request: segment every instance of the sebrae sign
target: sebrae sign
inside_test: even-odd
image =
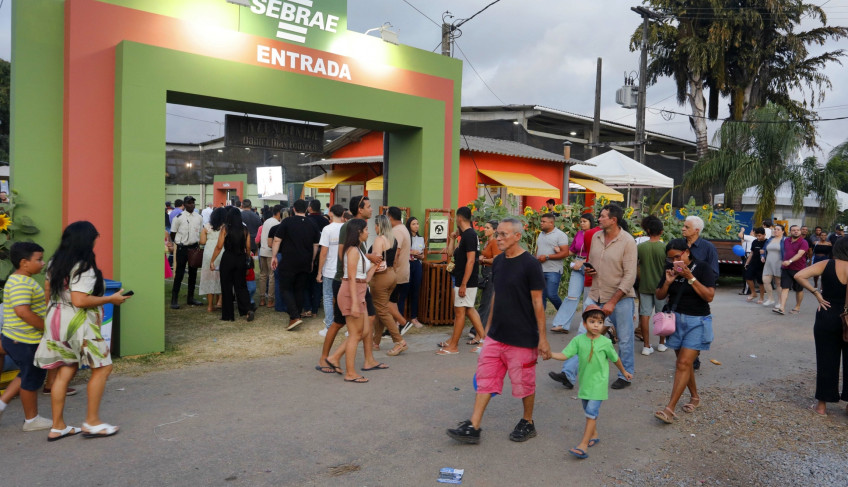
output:
[[[322,50],[328,50],[336,34],[346,32],[347,0],[250,0],[250,7],[243,7],[241,18],[242,30],[252,34],[306,46]]]

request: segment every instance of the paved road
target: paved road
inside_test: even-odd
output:
[[[443,430],[470,416],[474,393],[471,382],[477,356],[464,345],[460,356],[434,356],[439,334],[410,335],[410,350],[399,357],[380,356],[392,369],[367,373],[372,382],[364,385],[343,383],[340,376],[315,372],[317,351],[305,350],[292,355],[237,363],[212,364],[133,377],[114,376],[108,384],[101,416],[122,426],[121,434],[109,439],[70,438],[47,444],[44,433],[21,433],[22,411],[15,400],[0,422],[0,485],[7,486],[57,485],[71,479],[74,485],[260,485],[433,485],[441,467],[465,468],[465,486],[493,485],[568,484],[600,485],[614,482],[607,474],[638,468],[668,440],[694,441],[652,419],[652,412],[668,399],[675,356],[670,351],[646,357],[637,354],[634,385],[622,391],[612,391],[601,409],[599,426],[602,442],[590,450],[590,459],[578,462],[565,452],[579,441],[585,420],[575,391],[568,391],[546,377],[562,363],[551,360],[537,366],[536,438],[520,444],[506,438],[521,415],[521,403],[508,394],[493,399],[483,421],[483,439],[480,445],[460,445],[447,438]],[[812,332],[814,301],[807,296],[800,316],[779,316],[760,306],[744,303],[736,289],[721,288],[713,306],[716,341],[704,358],[722,361],[722,367],[705,362],[698,376],[699,388],[718,384],[741,387],[814,367]],[[68,399],[66,419],[77,426],[84,418],[85,392]],[[550,337],[553,348],[562,350],[572,335]],[[41,400],[42,411],[49,414],[49,401]],[[708,390],[704,395],[705,408],[710,401]]]

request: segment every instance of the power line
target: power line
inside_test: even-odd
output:
[[[223,122],[217,121],[213,121],[200,119],[186,116],[172,113],[166,113],[166,115],[197,121],[207,123],[221,125],[223,125]],[[2,0],[0,0],[0,7],[2,4]]]
[[[405,3],[415,10],[420,14],[426,18],[431,22],[438,27],[441,27],[441,25],[432,19],[412,4],[407,0],[403,0]]]
[[[646,108],[648,108],[652,107],[676,95],[674,93],[658,101],[653,103]],[[628,117],[632,114],[629,113],[626,115],[609,121],[614,122]]]
[[[742,123],[751,123],[749,124],[761,123],[766,124],[801,123],[806,121],[800,120],[782,120],[776,121],[744,120],[732,120],[726,119],[721,122]],[[706,119],[710,118],[705,116],[700,116],[668,110],[662,109],[653,111],[651,112],[655,114],[663,114],[663,113],[690,117],[695,118]],[[823,118],[811,119],[810,122],[835,121],[848,119],[848,115],[843,117]]]
[[[498,100],[502,105],[506,105],[506,103],[498,97],[474,67],[470,60],[461,48],[458,43],[459,42],[454,41],[454,45],[458,48],[463,57],[467,62],[473,71],[494,97],[498,99]]]
[[[482,9],[477,12],[470,17],[461,21],[453,27],[458,28],[465,23],[466,23],[493,5],[499,2],[501,0],[495,0],[489,4]]]

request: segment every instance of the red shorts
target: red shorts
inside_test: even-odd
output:
[[[348,280],[343,280],[337,296],[337,302],[340,310],[345,317],[354,315],[359,316],[363,316],[367,313],[366,308],[366,298],[367,284]],[[355,283],[357,292],[355,296],[352,295],[351,283]]]
[[[501,343],[487,336],[478,359],[477,372],[477,393],[502,393],[504,377],[508,372],[512,387],[512,396],[522,398],[535,394],[536,365],[538,354],[538,349],[513,346]]]

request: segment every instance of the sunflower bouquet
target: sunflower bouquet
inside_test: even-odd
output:
[[[32,241],[32,235],[39,233],[39,229],[35,225],[31,218],[23,215],[15,216],[15,211],[16,207],[21,205],[21,198],[17,191],[12,190],[8,203],[0,203],[0,285],[5,282],[8,276],[14,271],[14,267],[11,262],[9,254],[12,244],[18,241]]]

